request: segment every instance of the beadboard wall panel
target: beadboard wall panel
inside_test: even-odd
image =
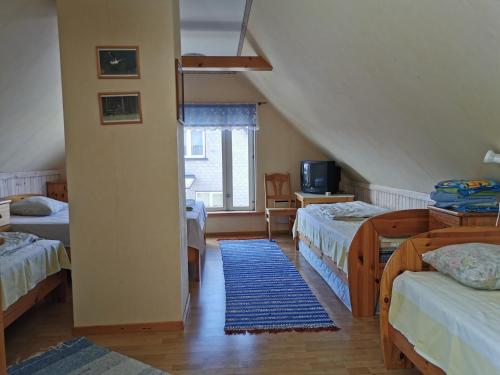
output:
[[[344,178],[342,185],[342,189],[347,192],[355,195],[355,199],[371,203],[375,205],[393,210],[415,209],[420,208],[426,208],[429,204],[433,202],[430,198],[429,194],[394,188],[378,185],[352,181],[345,181]]]
[[[20,172],[4,173],[0,173],[0,197],[18,194],[28,194],[30,193],[46,195],[46,183],[50,181],[55,181],[64,179],[64,171],[60,170],[48,170],[46,171]]]

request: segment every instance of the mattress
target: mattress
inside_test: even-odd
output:
[[[63,269],[70,269],[70,264],[68,256],[63,245],[60,241],[52,240],[43,240],[39,239],[14,251],[0,251],[0,279],[2,294],[2,307],[4,311],[21,297],[25,295],[41,281]],[[2,236],[6,235],[10,235],[10,233],[3,233]]]
[[[347,274],[347,256],[352,240],[365,219],[334,220],[323,215],[320,210],[320,205],[308,205],[307,207],[298,209],[293,231],[295,236],[300,233],[306,236],[316,248],[321,249],[322,253],[332,259],[337,265],[341,269]]]
[[[207,217],[207,212],[205,208],[204,203],[200,201],[190,202],[190,206],[194,210],[186,212],[187,224],[187,236],[188,246],[197,249],[202,253],[205,251],[205,228]]]
[[[389,313],[389,321],[393,327],[402,333],[415,347],[416,352],[433,364],[441,368],[449,375],[490,374],[488,375],[500,374],[500,291],[477,290],[464,286],[447,276],[436,272],[411,272],[407,271],[395,279],[393,286],[391,305]]]
[[[323,279],[349,310],[353,311],[352,310],[348,285],[334,272],[330,269],[322,259],[317,256],[315,252],[308,247],[303,241],[299,241],[299,251],[304,257],[307,261]]]
[[[67,208],[49,216],[21,216],[13,215],[10,220],[12,229],[12,231],[28,233],[34,234],[42,238],[52,240],[60,240],[66,247],[70,247],[69,224],[69,211]]]

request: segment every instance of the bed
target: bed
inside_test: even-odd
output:
[[[416,367],[425,374],[500,374],[500,294],[498,290],[478,290],[463,285],[446,275],[436,272],[422,260],[422,254],[447,245],[479,242],[483,243],[500,244],[500,228],[490,227],[457,227],[428,232],[414,237],[403,243],[390,259],[383,274],[381,285],[381,312],[380,323],[382,348],[385,366],[389,369]]]
[[[201,201],[187,200],[186,206],[191,208],[186,210],[187,228],[188,256],[188,262],[192,277],[195,281],[199,281],[201,278],[201,273],[206,246],[205,232],[206,226],[206,221],[208,216],[203,202]]]
[[[11,230],[17,232],[21,232],[34,234],[42,238],[52,240],[58,240],[62,242],[66,248],[70,248],[69,221],[69,210],[67,206],[66,208],[50,216],[25,216],[11,215],[10,220]],[[33,196],[37,196],[37,194],[23,194],[5,198],[12,201],[12,203]]]
[[[345,219],[339,218],[330,218],[319,212],[322,205],[310,205],[297,211],[297,218],[294,224],[294,236],[297,248],[305,258],[322,277],[354,316],[372,316],[376,313],[379,291],[379,281],[385,264],[390,256],[404,240],[412,236],[429,230],[429,211],[425,209],[406,210],[381,213],[368,219],[352,218]],[[329,206],[356,204],[360,202],[338,203]]]
[[[21,232],[34,234],[42,238],[61,241],[66,247],[70,247],[69,226],[69,209],[67,208],[49,216],[22,216],[12,215],[10,218],[11,230],[17,232]]]
[[[69,258],[62,242],[55,240],[44,240],[30,234],[14,232],[1,232],[0,237],[4,241],[0,248],[0,292],[2,304],[2,313],[0,317],[0,326],[4,329],[39,301],[43,299],[51,293],[57,291],[59,297],[63,302],[65,298],[68,277],[67,273],[70,268]],[[3,333],[0,336],[0,369],[5,363]]]

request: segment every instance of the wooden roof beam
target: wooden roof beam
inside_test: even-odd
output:
[[[182,68],[184,72],[227,72],[250,71],[272,71],[273,67],[261,56],[182,56]]]

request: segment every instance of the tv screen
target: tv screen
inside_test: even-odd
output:
[[[340,180],[340,168],[336,166],[334,161],[314,161],[306,160],[301,162],[301,190],[306,193],[323,194],[329,192],[333,194],[338,193]]]

